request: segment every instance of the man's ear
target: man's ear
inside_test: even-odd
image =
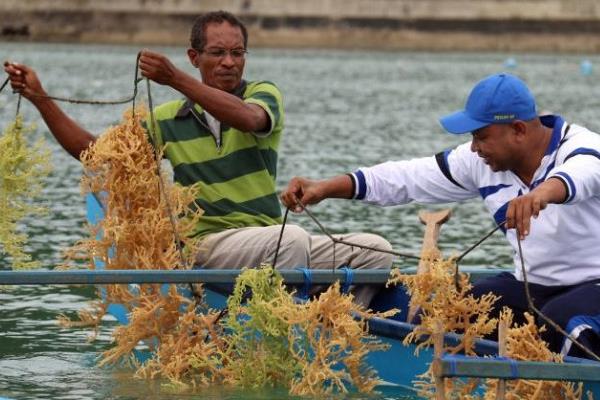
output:
[[[198,61],[199,54],[197,50],[192,48],[190,48],[187,50],[187,54],[190,61],[192,65],[196,68],[200,67],[199,66]]]
[[[511,122],[511,126],[515,134],[518,139],[521,139],[525,138],[528,128],[527,124],[523,121],[519,120],[514,120],[516,121]]]

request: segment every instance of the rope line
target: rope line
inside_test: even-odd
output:
[[[282,239],[289,212],[289,208],[286,208],[279,236],[275,251],[274,259],[272,264],[273,268],[276,268],[276,265],[279,252]]]
[[[325,234],[334,244],[336,243],[343,244],[377,252],[385,253],[407,258],[415,259],[419,260],[421,257],[410,254],[391,250],[382,249],[375,247],[359,244],[340,239],[335,238],[318,220],[312,212],[307,208],[298,200],[298,203],[304,210],[307,214],[319,228],[323,234]]]
[[[459,262],[469,253],[490,237],[498,230],[506,224],[506,221],[503,221],[494,228],[466,250],[455,259],[454,281],[457,292],[460,291],[459,276]]]
[[[10,79],[10,78],[7,77],[5,81],[4,81],[0,87],[0,92],[2,92],[2,91],[7,85]]]
[[[103,105],[114,105],[125,104],[133,101],[133,107],[135,110],[135,98],[137,97],[138,89],[137,84],[143,79],[138,77],[140,52],[138,54],[136,60],[134,77],[133,94],[129,97],[118,100],[97,100],[79,99],[67,97],[63,97],[45,94],[32,93],[30,97],[45,98],[61,102],[65,102],[73,104]],[[8,77],[0,89],[0,93],[9,81]]]
[[[15,119],[19,116],[21,104],[22,96],[23,95],[19,94],[18,97],[16,109],[15,115]]]
[[[524,260],[521,242],[518,231],[517,233],[517,240],[519,253],[521,272],[522,272],[525,291],[526,296],[529,309],[536,314],[557,331],[568,339],[588,355],[600,362],[600,357],[578,341],[570,334],[563,329],[555,322],[535,307],[530,294],[526,270],[525,269]]]
[[[156,134],[156,123],[153,108],[153,102],[150,84],[150,80],[146,77],[146,85],[149,111],[150,115],[150,134],[154,143],[154,156],[156,164],[156,169],[159,193],[164,198],[166,209],[173,232],[175,243],[180,257],[181,265],[185,266],[185,259],[181,242],[177,229],[177,224],[174,217],[171,204],[166,192],[161,170],[161,158],[159,154],[158,141]],[[201,303],[202,299],[200,294],[195,289],[193,284],[189,282],[189,287],[197,305]],[[139,63],[139,52],[137,61]]]

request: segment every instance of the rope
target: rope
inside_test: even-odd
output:
[[[138,90],[137,85],[142,79],[138,78],[139,64],[140,53],[138,53],[136,60],[134,78],[133,90],[133,94],[129,97],[124,99],[116,100],[96,100],[78,99],[66,97],[62,97],[50,95],[45,95],[36,93],[32,93],[30,97],[44,98],[53,100],[61,102],[66,102],[74,104],[104,105],[116,105],[128,103],[133,101],[133,107],[135,110],[135,99],[137,95]],[[0,92],[2,91],[9,81],[9,78],[7,78],[0,88]]]
[[[578,341],[571,335],[564,330],[557,324],[543,313],[536,308],[531,297],[528,284],[527,274],[525,269],[524,260],[521,242],[518,231],[517,234],[517,240],[519,253],[521,272],[522,272],[525,291],[526,296],[529,309],[536,314],[557,331],[570,340],[583,351],[594,359],[600,362],[600,357],[594,353]]]
[[[21,104],[21,101],[22,97],[20,93],[18,96],[17,104],[16,108],[15,119],[19,116]]]
[[[342,239],[338,239],[333,236],[318,220],[315,216],[307,207],[303,205],[301,201],[298,201],[298,203],[304,210],[307,214],[315,223],[318,226],[322,233],[326,235],[334,244],[337,243],[343,244],[377,252],[385,253],[407,258],[415,259],[419,260],[421,257],[410,254],[399,252],[393,250],[389,250],[353,243]]]
[[[283,235],[289,212],[289,208],[286,208],[278,240],[275,251],[275,253],[272,265],[274,269],[276,266],[277,260]]]
[[[348,267],[342,267],[341,269],[345,271],[346,275],[345,280],[341,288],[341,292],[345,294],[347,294],[348,293],[353,282],[353,269]]]
[[[0,92],[2,92],[2,91],[7,85],[10,79],[7,77],[5,81],[4,81],[0,87]]]
[[[310,269],[306,268],[299,267],[295,269],[298,270],[302,272],[304,276],[304,283],[301,289],[299,290],[298,295],[301,299],[306,300],[308,300],[310,295],[310,289],[312,285],[312,273]]]
[[[185,259],[181,242],[177,229],[177,224],[173,215],[171,204],[169,199],[166,193],[161,171],[161,159],[159,155],[158,143],[158,139],[156,136],[156,131],[155,118],[153,108],[153,103],[150,84],[150,80],[146,78],[146,82],[148,102],[148,106],[150,114],[150,123],[151,127],[150,134],[154,143],[154,153],[156,164],[156,171],[158,179],[158,184],[159,194],[164,198],[166,207],[173,233],[176,246],[180,256],[181,266],[185,265]],[[195,289],[192,283],[188,283],[197,305],[200,304],[202,300],[200,294]],[[138,54],[138,63],[139,61],[139,52]]]
[[[455,259],[455,264],[454,281],[457,292],[460,291],[459,276],[459,262],[469,253],[490,237],[494,233],[505,225],[507,221],[503,221],[494,228],[466,250]]]

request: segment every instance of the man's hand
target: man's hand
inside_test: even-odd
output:
[[[320,193],[319,186],[319,181],[312,180],[301,177],[294,177],[289,183],[287,188],[282,193],[280,197],[282,202],[286,207],[295,212],[302,212],[303,208],[300,202],[304,205],[315,204],[322,200],[324,196]]]
[[[567,191],[564,184],[558,178],[551,178],[541,184],[528,194],[520,196],[512,200],[509,204],[506,216],[506,228],[511,229],[516,228],[521,241],[530,233],[531,218],[537,218],[540,212],[546,208],[549,203],[561,203],[565,201],[567,195]]]
[[[168,58],[161,54],[149,51],[150,50],[143,50],[140,52],[139,65],[140,71],[143,76],[157,83],[164,85],[173,86],[177,81],[180,70],[175,67]]]
[[[28,100],[33,101],[36,97],[41,98],[38,96],[45,96],[46,94],[34,70],[26,65],[7,61],[4,64],[4,71],[8,74],[11,86],[14,92],[20,94]]]
[[[347,175],[342,175],[323,180],[312,180],[300,177],[294,177],[289,183],[287,188],[280,196],[283,204],[294,212],[299,212],[303,211],[302,205],[307,205],[316,204],[325,199],[330,198],[341,198],[350,199],[353,195],[352,190],[353,186],[351,178]]]

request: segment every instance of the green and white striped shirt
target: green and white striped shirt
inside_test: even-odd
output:
[[[220,135],[214,136],[211,132],[202,108],[185,99],[172,101],[159,106],[154,111],[157,131],[155,135],[150,135],[152,141],[164,146],[164,157],[170,161],[174,171],[174,181],[184,186],[197,185],[199,189],[199,196],[194,203],[205,211],[193,233],[196,237],[229,229],[256,226],[267,226],[281,223],[281,209],[275,189],[278,149],[283,129],[284,113],[281,93],[273,83],[265,81],[244,82],[234,94],[240,97],[244,102],[260,105],[267,113],[271,122],[268,132],[248,133],[220,124]],[[146,126],[151,126],[147,121]]]

